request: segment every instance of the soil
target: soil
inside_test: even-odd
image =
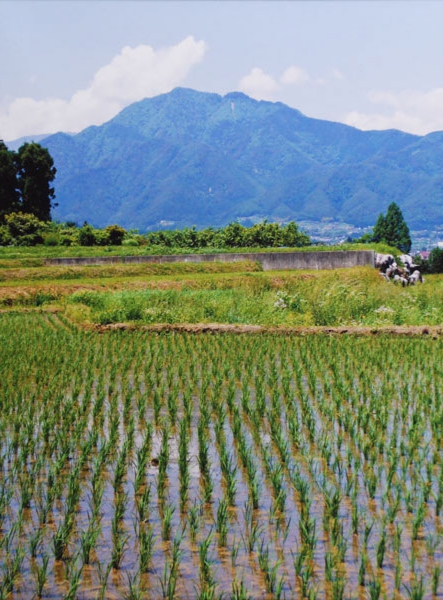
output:
[[[443,326],[393,326],[375,327],[353,326],[331,327],[320,326],[310,327],[288,327],[282,326],[278,327],[251,325],[237,325],[212,323],[208,324],[164,324],[142,325],[123,323],[115,323],[107,325],[100,325],[96,324],[86,326],[100,333],[119,330],[139,330],[155,332],[181,332],[197,334],[204,333],[219,334],[223,333],[246,334],[264,334],[268,333],[286,335],[296,335],[300,336],[316,334],[331,335],[340,335],[375,336],[384,335],[413,336],[428,336],[435,338],[443,336]]]

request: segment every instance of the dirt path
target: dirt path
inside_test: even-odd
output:
[[[142,325],[123,323],[116,323],[108,325],[90,325],[84,326],[100,333],[108,331],[129,331],[133,330],[155,332],[180,332],[196,334],[206,333],[217,334],[229,333],[240,334],[264,334],[268,333],[284,335],[296,335],[300,336],[318,334],[339,336],[344,335],[369,336],[391,335],[400,336],[428,336],[435,339],[443,335],[443,326],[396,326],[374,327],[345,326],[339,327],[274,327],[268,326],[216,324],[164,324]]]

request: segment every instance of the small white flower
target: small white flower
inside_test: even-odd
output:
[[[383,306],[380,306],[379,308],[375,310],[375,313],[393,313],[395,312],[392,308]]]

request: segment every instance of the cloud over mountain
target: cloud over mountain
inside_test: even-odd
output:
[[[367,95],[371,103],[381,108],[378,112],[363,113],[358,111],[352,111],[344,118],[347,124],[366,130],[379,130],[395,128],[421,135],[434,131],[443,131],[443,88],[439,87],[425,92],[417,90],[407,90],[397,93],[386,91],[372,91]]]
[[[207,47],[204,41],[197,41],[190,36],[175,45],[156,50],[149,45],[127,46],[106,65],[97,71],[88,87],[78,91],[68,100],[53,98],[38,100],[31,98],[16,98],[0,114],[0,135],[5,139],[12,139],[31,133],[35,134],[62,131],[78,131],[92,124],[98,125],[113,117],[126,106],[136,101],[170,91],[184,81],[190,70],[203,59]]]

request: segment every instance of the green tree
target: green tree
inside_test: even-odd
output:
[[[110,225],[105,228],[104,232],[107,242],[111,245],[119,246],[122,245],[123,240],[126,234],[126,230],[118,225]]]
[[[403,252],[409,252],[411,247],[411,239],[409,229],[404,219],[402,212],[396,203],[392,202],[389,206],[385,216],[380,214],[374,227],[372,239],[375,242],[384,242],[399,249]]]
[[[431,273],[443,273],[443,249],[436,247],[430,253],[428,260],[428,271]]]
[[[298,225],[294,221],[290,221],[283,229],[282,234],[282,239],[283,245],[290,247],[300,247],[307,246],[311,245],[311,239],[309,235],[304,232],[300,231]]]
[[[0,218],[18,209],[18,189],[16,168],[14,162],[14,152],[9,150],[2,140],[0,140]]]
[[[24,143],[15,155],[15,162],[17,171],[18,185],[21,198],[20,207],[23,212],[33,214],[42,221],[51,221],[50,210],[56,204],[51,204],[55,197],[54,189],[51,184],[55,177],[56,173],[53,160],[48,151],[37,143]]]
[[[236,222],[232,222],[225,227],[222,234],[223,240],[223,245],[230,248],[235,247],[243,247],[245,243],[244,239],[245,235],[245,229],[240,223]]]
[[[82,228],[78,229],[78,241],[81,246],[92,246],[96,245],[97,241],[97,237],[96,232],[92,226],[85,222]]]
[[[16,245],[23,246],[34,246],[43,243],[42,233],[46,225],[34,215],[21,212],[13,212],[5,216],[4,220],[12,242]]]

